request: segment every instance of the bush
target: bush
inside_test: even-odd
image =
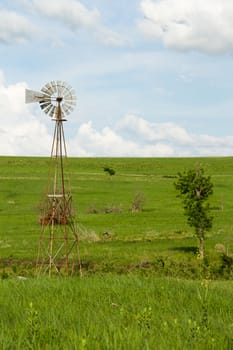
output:
[[[108,167],[104,167],[104,171],[106,172],[111,176],[115,175],[115,170],[112,168]]]
[[[137,192],[134,197],[132,201],[131,208],[132,212],[141,212],[143,209],[144,203],[145,205],[145,197],[143,193],[141,192]]]

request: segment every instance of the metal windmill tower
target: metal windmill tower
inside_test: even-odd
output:
[[[66,117],[73,109],[76,103],[76,98],[74,90],[64,82],[58,81],[52,81],[44,86],[39,92],[26,89],[25,94],[25,103],[39,102],[41,109],[50,116],[55,123],[54,133],[50,158],[50,163],[48,175],[48,181],[46,197],[45,199],[43,213],[40,219],[41,226],[38,253],[36,265],[38,274],[47,272],[49,276],[53,273],[62,274],[62,273],[71,274],[78,268],[81,270],[79,255],[78,236],[73,207],[71,190],[69,180],[64,171],[64,164],[67,157],[67,153],[63,126],[63,122],[66,121]]]

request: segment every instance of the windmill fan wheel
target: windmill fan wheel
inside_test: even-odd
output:
[[[52,118],[57,118],[58,112],[59,107],[61,112],[61,117],[64,118],[72,112],[76,103],[76,98],[74,89],[66,83],[61,81],[52,81],[46,84],[41,90],[43,97],[39,101],[41,109]]]

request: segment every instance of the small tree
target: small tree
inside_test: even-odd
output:
[[[174,184],[176,189],[181,193],[178,196],[182,198],[184,208],[188,223],[190,226],[195,228],[195,233],[199,240],[199,250],[200,258],[203,259],[204,257],[204,238],[205,232],[210,230],[212,226],[213,217],[210,212],[210,206],[207,202],[208,198],[213,192],[213,185],[210,176],[204,176],[204,171],[202,168],[198,168],[195,170],[190,170],[182,174],[178,172],[178,181]]]
[[[115,170],[112,168],[108,167],[104,167],[104,172],[106,172],[111,176],[115,175]]]

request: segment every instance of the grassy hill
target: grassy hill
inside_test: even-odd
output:
[[[60,349],[96,350],[187,349],[233,349],[232,301],[233,251],[232,233],[233,229],[233,212],[232,195],[233,191],[232,158],[146,159],[70,158],[66,171],[70,177],[80,236],[80,248],[83,271],[83,279],[78,276],[66,278],[34,278],[34,265],[36,257],[40,230],[39,219],[39,209],[44,198],[48,175],[49,159],[41,158],[0,157],[0,319],[0,348],[4,350],[39,349],[53,350]],[[191,229],[187,226],[182,207],[173,185],[178,172],[195,167],[195,163],[200,163],[214,183],[214,194],[211,199],[214,221],[213,229],[206,237],[206,258],[202,263],[197,256],[197,241]],[[132,212],[132,203],[138,193],[146,200],[141,212]],[[113,176],[108,176],[103,167],[112,167],[117,173]]]
[[[70,158],[65,170],[71,182],[73,196],[80,232],[80,248],[84,269],[90,272],[101,271],[114,271],[122,272],[141,267],[148,267],[156,271],[157,261],[165,262],[169,272],[175,264],[189,265],[190,261],[196,266],[197,242],[192,230],[187,226],[182,206],[173,185],[178,172],[193,168],[198,162],[204,168],[206,174],[211,175],[214,186],[214,194],[211,199],[214,217],[214,225],[212,231],[206,236],[206,258],[215,262],[221,258],[220,253],[224,252],[228,255],[233,252],[233,242],[232,238],[233,224],[233,206],[232,197],[233,189],[232,158],[141,158]],[[40,229],[39,220],[39,209],[44,197],[48,178],[49,158],[9,157],[0,157],[1,172],[0,179],[0,249],[1,265],[6,267],[7,263],[18,265],[21,261],[33,262],[36,256]],[[145,202],[141,212],[132,212],[132,203],[138,193],[144,198]],[[116,173],[113,177],[104,172],[104,167],[112,167]]]

